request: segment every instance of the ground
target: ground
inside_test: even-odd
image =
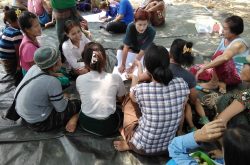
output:
[[[64,132],[55,132],[46,134],[42,134],[30,132],[20,127],[12,127],[10,123],[6,124],[4,120],[0,120],[0,130],[1,134],[0,139],[0,160],[1,164],[31,164],[35,162],[38,164],[55,164],[55,162],[62,164],[81,164],[78,162],[88,162],[85,164],[166,164],[167,157],[158,157],[154,158],[148,157],[143,157],[129,152],[121,153],[116,152],[112,145],[112,141],[116,138],[103,138],[95,137],[85,133],[79,132],[72,134],[68,134]],[[245,25],[244,33],[241,36],[250,44],[250,12],[250,0],[218,0],[209,2],[209,0],[166,0],[167,4],[166,24],[162,27],[156,28],[157,32],[155,42],[169,48],[173,40],[177,38],[181,38],[195,43],[193,49],[195,53],[197,63],[203,62],[203,60],[209,58],[216,48],[221,38],[220,36],[207,34],[198,34],[195,28],[196,19],[202,16],[208,18],[208,16],[221,22],[228,16],[235,14],[243,17]],[[100,23],[89,23],[90,29],[95,40],[101,42],[105,48],[110,48],[114,50],[122,44],[123,35],[108,34],[99,29]],[[12,83],[4,83],[0,81],[0,109],[3,110],[12,102],[14,89]],[[55,28],[43,30],[43,35],[40,37],[41,45],[57,46],[57,42]],[[7,0],[0,0],[0,4],[8,4]],[[0,28],[5,27],[1,19],[0,24]],[[4,76],[0,68],[0,79]],[[132,0],[137,4],[141,0]],[[2,11],[0,16],[2,19]]]

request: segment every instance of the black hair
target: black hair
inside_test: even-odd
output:
[[[76,21],[72,20],[67,20],[66,22],[65,20],[64,27],[64,34],[65,32],[62,43],[65,41],[69,39],[67,35],[69,32],[73,27],[77,26],[81,29],[80,23]]]
[[[81,27],[79,22],[72,20],[68,20],[66,21],[65,22],[64,27],[64,31],[67,35],[71,29],[76,26]]]
[[[82,58],[87,68],[92,69],[90,70],[98,71],[100,73],[104,70],[106,63],[106,54],[105,50],[101,44],[96,42],[90,42],[85,45],[84,50],[82,53]],[[93,51],[101,52],[97,54],[96,55],[97,61],[95,63],[91,63],[93,56]]]
[[[153,79],[160,83],[167,85],[173,79],[173,75],[170,69],[169,68],[169,53],[167,49],[165,47],[156,45],[153,43],[145,50],[144,61],[144,65],[149,73],[152,75]]]
[[[235,127],[227,129],[224,134],[223,137],[224,158],[224,160],[226,165],[237,165],[235,164],[244,165],[249,165],[250,163],[250,155],[249,157],[250,149],[250,126],[248,125],[239,125]]]
[[[182,39],[175,39],[172,44],[170,50],[170,54],[171,56],[174,60],[177,63],[184,66],[191,66],[194,62],[194,56],[193,56],[191,51],[193,44],[192,42],[189,42]]]
[[[25,32],[25,29],[30,29],[32,26],[32,19],[37,19],[37,17],[34,13],[26,11],[24,11],[19,17],[19,19],[18,19],[20,27],[23,32]]]
[[[16,10],[12,8],[10,8],[7,6],[5,6],[4,9],[4,16],[3,20],[5,24],[15,22],[19,19],[18,18],[16,12]]]
[[[227,23],[229,27],[231,33],[233,33],[233,34],[237,35],[241,34],[244,30],[244,23],[242,18],[238,16],[234,15],[232,16],[231,16],[225,19],[225,23]]]

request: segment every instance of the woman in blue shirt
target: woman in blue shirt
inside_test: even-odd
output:
[[[133,9],[131,3],[127,0],[115,0],[120,3],[120,7],[119,8],[118,13],[114,20],[108,23],[106,29],[108,32],[117,33],[124,33],[126,30],[128,24],[132,22],[134,18]]]
[[[250,162],[249,152],[250,152],[250,125],[240,125],[236,127],[225,130],[225,127],[223,121],[218,119],[207,124],[200,129],[194,132],[181,136],[175,137],[168,147],[169,155],[172,159],[166,165],[176,165],[174,164],[183,165],[198,165],[195,159],[189,156],[189,150],[199,147],[198,143],[202,142],[206,142],[217,139],[223,135],[222,139],[223,151],[225,165],[234,165],[238,164],[243,165],[248,165]]]

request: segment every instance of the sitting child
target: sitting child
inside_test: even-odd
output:
[[[100,1],[100,6],[99,8],[104,11],[106,12],[105,16],[98,18],[101,20],[105,22],[108,22],[113,20],[116,16],[118,12],[119,8],[119,3],[112,4],[111,5],[109,1],[102,1],[101,3]]]
[[[0,64],[4,66],[4,69],[7,75],[8,74],[15,76],[16,80],[16,85],[21,81],[22,77],[20,65],[19,56],[19,47],[21,43],[23,36],[20,30],[20,28],[18,22],[18,17],[15,9],[11,9],[7,6],[5,6],[4,11],[4,23],[6,24],[6,28],[4,29],[2,34],[0,37]]]

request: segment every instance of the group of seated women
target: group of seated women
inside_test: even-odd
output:
[[[73,20],[67,20],[64,24],[65,37],[62,43],[62,53],[66,60],[66,66],[76,77],[76,90],[80,96],[80,100],[68,98],[64,96],[59,77],[64,76],[60,71],[62,65],[60,52],[54,48],[40,46],[36,37],[42,34],[37,16],[30,12],[24,12],[17,18],[13,9],[6,10],[4,20],[9,23],[1,37],[0,48],[7,41],[9,33],[15,34],[13,42],[6,48],[0,50],[1,63],[5,66],[6,71],[15,72],[8,68],[15,66],[25,76],[16,88],[16,111],[25,125],[33,130],[42,132],[65,127],[67,131],[74,132],[78,124],[81,129],[99,136],[114,136],[119,130],[124,139],[113,141],[114,148],[119,151],[131,150],[142,155],[157,155],[169,152],[174,162],[178,163],[184,159],[180,158],[176,150],[187,159],[186,148],[194,148],[198,143],[221,137],[224,133],[223,142],[228,145],[227,136],[237,136],[241,131],[246,132],[241,138],[245,140],[249,135],[249,129],[239,128],[226,130],[226,126],[232,117],[245,110],[249,109],[250,90],[246,89],[237,93],[224,111],[217,116],[215,121],[210,122],[206,115],[195,90],[196,78],[184,68],[193,65],[194,59],[192,52],[193,43],[182,39],[175,39],[170,48],[170,54],[164,46],[153,43],[157,31],[150,25],[149,13],[146,9],[140,8],[135,11],[133,23],[128,24],[122,47],[117,51],[118,69],[120,73],[127,72],[127,78],[132,79],[130,91],[127,93],[120,75],[105,72],[106,61],[109,57],[100,43],[94,42],[83,34],[80,24]],[[223,24],[223,32],[224,36],[210,63],[206,64],[197,72],[196,77],[206,69],[214,67],[212,80],[206,84],[199,84],[205,88],[213,89],[220,88],[220,92],[225,92],[226,85],[232,85],[250,81],[250,65],[249,46],[240,36],[244,28],[243,19],[238,16],[229,16]],[[182,125],[185,117],[188,122],[189,126],[194,132],[174,139],[178,130]],[[194,106],[200,118],[200,124],[204,125],[201,129],[197,129],[192,122],[191,104]],[[229,150],[224,145],[224,152],[226,164]],[[195,145],[189,146],[186,137]],[[22,30],[24,37],[20,34],[19,25]],[[240,159],[241,155],[235,155],[235,159]],[[243,142],[239,140],[239,144],[248,142],[247,140]],[[136,68],[138,73],[134,74]],[[117,105],[122,103],[122,107]]]

